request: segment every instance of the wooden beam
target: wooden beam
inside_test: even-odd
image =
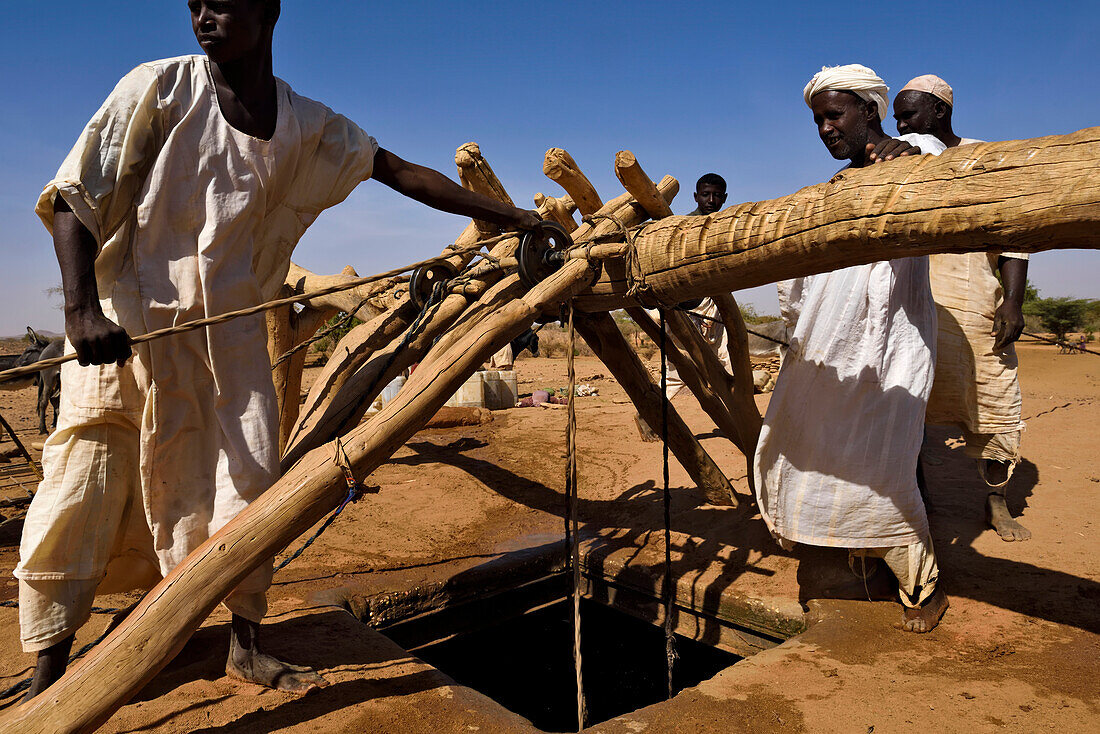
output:
[[[672,216],[647,226],[635,239],[639,262],[651,294],[669,304],[855,265],[917,255],[979,251],[1038,251],[1071,248],[1097,249],[1100,226],[1100,126],[1068,135],[961,146],[937,156],[906,157],[861,169],[843,170],[831,180],[774,200],[736,205],[707,216]],[[576,302],[581,309],[600,311],[627,306],[625,271],[606,267],[599,282]]]
[[[666,345],[666,355],[687,387],[696,398],[706,413],[727,438],[736,445],[741,452],[745,454],[746,448],[743,436],[744,430],[737,422],[729,408],[720,395],[717,387],[708,382],[701,369],[689,355],[682,350],[670,336]],[[625,311],[656,345],[660,339],[660,327],[647,311],[639,307],[631,307]]]

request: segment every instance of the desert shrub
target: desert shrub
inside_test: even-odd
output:
[[[354,328],[364,322],[356,318],[346,319],[347,314],[341,312],[324,323],[318,330],[318,334],[323,333],[331,329],[325,336],[312,344],[311,351],[323,354],[327,359],[341,339],[345,336]]]
[[[1064,339],[1067,332],[1078,331],[1084,328],[1090,313],[1090,305],[1095,302],[1085,299],[1077,299],[1066,297],[1057,298],[1038,298],[1024,303],[1025,321],[1027,316],[1037,317],[1042,329],[1054,334],[1058,339]]]

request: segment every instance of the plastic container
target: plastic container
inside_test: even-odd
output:
[[[375,400],[367,411],[368,415],[378,412],[382,407],[393,399],[401,388],[405,383],[406,379],[403,375],[399,375],[386,386]]]
[[[456,407],[485,407],[485,390],[484,373],[479,371],[474,373],[446,403],[447,406]]]
[[[386,386],[383,390],[380,397],[383,405],[388,403],[395,398],[398,392],[405,383],[406,379],[403,375],[399,375]]]
[[[484,372],[485,398],[485,407],[491,410],[499,410],[515,407],[518,397],[518,385],[515,370],[488,370]]]

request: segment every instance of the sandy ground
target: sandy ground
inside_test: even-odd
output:
[[[1026,543],[1005,543],[983,524],[984,487],[952,431],[932,430],[927,451],[934,539],[951,608],[939,629],[925,636],[906,635],[891,626],[901,614],[894,603],[832,599],[852,595],[841,552],[810,550],[782,553],[746,500],[739,509],[709,507],[675,462],[672,469],[675,574],[704,605],[726,593],[801,601],[814,625],[792,641],[739,663],[671,700],[591,728],[607,732],[724,731],[1019,731],[1100,729],[1100,544],[1097,539],[1100,471],[1094,460],[1100,447],[1100,359],[1031,343],[1020,346],[1025,421],[1024,460],[1010,486],[1009,506],[1035,535]],[[301,699],[236,683],[223,675],[227,616],[216,612],[178,658],[105,726],[104,731],[331,731],[340,732],[535,731],[526,721],[439,673],[324,600],[405,589],[446,578],[518,548],[548,543],[562,534],[565,409],[499,410],[487,425],[421,432],[369,478],[382,492],[350,506],[326,534],[276,578],[267,638],[274,653],[320,668],[333,685]],[[580,359],[578,380],[600,388],[599,397],[579,399],[580,515],[587,535],[638,548],[639,564],[655,553],[661,526],[660,446],[639,441],[627,398],[597,361]],[[676,404],[742,496],[748,495],[745,459],[716,431],[686,392]],[[0,609],[0,689],[27,675],[33,660],[19,651],[15,609]],[[520,392],[565,385],[564,359],[527,359],[519,362]],[[31,390],[0,393],[0,410],[25,438],[35,440]],[[13,525],[0,530],[0,598],[13,598],[18,538]],[[77,640],[93,639],[108,621],[96,614]],[[3,497],[18,497],[23,491],[1,475]]]

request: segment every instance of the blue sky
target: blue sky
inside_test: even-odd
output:
[[[676,175],[683,187],[673,211],[690,212],[692,183],[705,171],[719,171],[729,182],[729,203],[775,197],[825,179],[837,168],[816,135],[800,89],[821,65],[857,62],[872,66],[896,91],[912,76],[936,72],[955,87],[957,134],[995,140],[1066,133],[1099,123],[1100,4],[999,2],[854,5],[839,3],[595,3],[415,2],[391,3],[285,0],[275,42],[275,72],[299,91],[349,116],[396,154],[455,176],[453,149],[475,140],[518,204],[529,206],[535,192],[561,193],[541,172],[542,155],[549,146],[567,148],[606,199],[622,191],[612,171],[615,152],[632,149],[651,176]],[[19,4],[5,13],[9,31],[2,49],[4,114],[0,118],[0,252],[6,265],[0,297],[0,335],[20,333],[26,324],[60,332],[59,302],[43,292],[60,280],[49,237],[33,214],[33,203],[87,121],[119,78],[141,61],[200,52],[191,34],[185,0],[55,2]],[[366,182],[344,203],[324,214],[300,243],[294,260],[318,272],[335,272],[348,263],[364,275],[436,254],[464,228],[466,222],[403,199],[379,184]],[[1100,253],[1095,250],[1042,253],[1032,259],[1031,278],[1044,295],[1100,296]],[[765,312],[775,312],[773,289],[766,287],[738,295]]]

